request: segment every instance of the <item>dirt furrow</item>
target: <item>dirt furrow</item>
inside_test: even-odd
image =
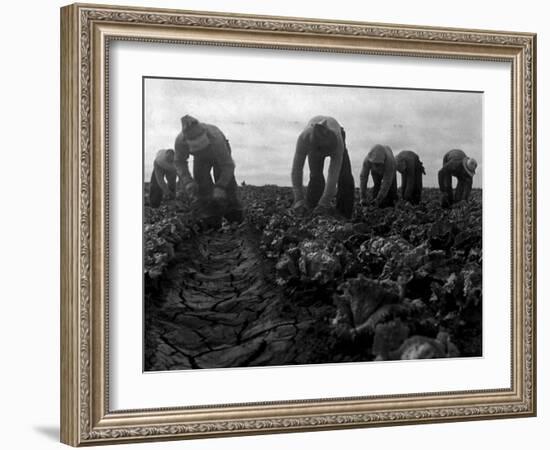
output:
[[[229,227],[203,234],[186,243],[179,251],[178,262],[169,271],[155,300],[146,302],[145,370],[175,370],[179,369],[235,367],[277,364],[292,364],[295,357],[292,347],[300,330],[295,311],[291,313],[279,289],[272,280],[273,267],[264,261],[259,251],[257,240],[246,224],[236,227]],[[302,327],[310,322],[305,320]]]

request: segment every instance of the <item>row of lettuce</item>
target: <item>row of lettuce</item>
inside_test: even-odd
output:
[[[394,208],[379,209],[372,207],[358,209],[352,222],[346,222],[328,217],[298,217],[290,212],[291,192],[274,188],[251,188],[248,201],[248,220],[261,234],[261,250],[274,263],[277,282],[292,301],[304,304],[329,303],[334,307],[332,317],[322,331],[328,334],[327,345],[354,352],[361,351],[363,359],[407,359],[481,355],[482,273],[481,192],[475,191],[471,202],[459,204],[452,209],[443,209],[439,206],[437,190],[427,190],[427,197],[421,205],[413,206],[403,203]]]

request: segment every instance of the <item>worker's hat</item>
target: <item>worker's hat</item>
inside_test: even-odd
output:
[[[467,157],[463,159],[463,167],[470,177],[474,177],[475,171],[478,165],[477,161],[473,158],[471,158]]]
[[[189,115],[181,117],[182,128],[183,134],[188,145],[191,153],[195,153],[206,148],[209,144],[209,140],[207,135],[206,128],[195,118]]]

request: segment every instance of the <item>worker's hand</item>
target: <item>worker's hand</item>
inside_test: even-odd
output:
[[[188,197],[193,198],[197,196],[198,192],[198,186],[196,182],[192,180],[187,183],[184,187],[185,193],[186,193]]]
[[[222,201],[226,199],[227,197],[226,190],[219,186],[215,186],[213,190],[213,199],[217,201]]]
[[[370,205],[371,202],[370,201],[368,198],[364,197],[365,198],[361,198],[360,203],[362,207],[366,207]]]
[[[307,204],[306,204],[305,200],[298,200],[293,204],[292,209],[294,212],[300,215],[305,214],[308,210]]]

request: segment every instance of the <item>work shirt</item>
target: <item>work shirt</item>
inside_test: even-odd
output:
[[[176,167],[172,158],[173,152],[168,149],[164,149],[158,151],[155,157],[154,162],[154,172],[157,182],[161,188],[166,187],[165,176],[176,175]]]
[[[468,177],[468,178],[472,178],[469,174],[464,167],[464,162],[467,156],[463,150],[455,149],[451,150],[444,155],[443,162],[443,166],[440,172],[444,175],[450,176],[454,176],[460,179]]]
[[[183,184],[193,180],[189,171],[188,162],[191,153],[196,160],[217,168],[221,173],[216,185],[226,189],[234,175],[235,165],[231,156],[231,151],[227,140],[219,128],[213,125],[202,123],[199,125],[204,129],[205,133],[206,143],[204,147],[198,150],[191,151],[191,147],[183,131],[178,134],[175,143],[175,164]]]
[[[408,150],[403,150],[395,157],[397,166],[397,170],[401,173],[414,174],[416,169],[420,166],[423,174],[425,172],[423,166],[418,156],[415,152]],[[400,171],[400,166],[404,168]]]

